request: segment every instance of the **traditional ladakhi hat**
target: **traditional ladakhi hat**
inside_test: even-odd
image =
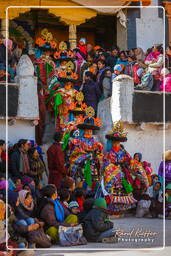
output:
[[[55,39],[53,37],[52,33],[47,30],[49,29],[45,28],[41,31],[41,36],[38,38],[37,38],[35,43],[36,47],[40,48],[42,50],[51,50],[55,51],[57,47],[57,43]]]
[[[73,71],[75,66],[74,67],[74,63],[71,61],[69,61],[62,69],[58,74],[58,80],[62,82],[66,82],[70,81],[74,83],[78,82],[78,75],[77,73]]]
[[[99,130],[101,125],[102,125],[102,121],[98,118],[94,118],[95,112],[93,108],[92,107],[88,107],[85,111],[86,115],[84,118],[83,116],[77,119],[77,123],[80,123],[77,126],[77,128],[82,129]]]
[[[74,60],[74,54],[72,50],[68,50],[68,47],[66,42],[62,41],[59,44],[59,50],[57,50],[54,54],[54,58],[59,61],[63,61],[66,60],[66,61],[70,60]]]
[[[127,132],[124,130],[123,125],[120,121],[116,122],[115,122],[111,131],[105,136],[107,140],[108,139],[114,141],[126,142],[127,140]]]
[[[69,110],[69,112],[74,114],[77,115],[83,115],[85,114],[85,110],[87,107],[87,106],[84,102],[83,104],[84,98],[84,96],[82,92],[78,92],[76,96],[76,101],[78,102],[74,103],[72,104],[74,104],[73,108]]]

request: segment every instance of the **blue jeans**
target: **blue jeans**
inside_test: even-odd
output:
[[[24,219],[19,220],[15,223],[18,225],[23,225],[28,226],[34,224],[35,224],[35,220],[32,218],[28,218],[24,220]]]
[[[114,229],[110,229],[101,233],[97,240],[99,242],[101,242],[103,238],[107,238],[115,236],[116,233]]]

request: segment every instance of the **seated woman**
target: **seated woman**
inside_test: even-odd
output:
[[[90,210],[84,220],[84,224],[83,231],[84,229],[84,234],[87,240],[91,242],[117,242],[118,240],[116,233],[113,228],[113,223],[108,219],[108,215],[107,204],[104,198],[99,198],[95,200],[94,206],[92,210]]]
[[[38,221],[38,220],[31,217],[29,217],[33,215],[32,212],[33,201],[30,192],[23,190],[18,193],[18,192],[9,191],[8,194],[8,198],[10,209],[9,214],[10,212],[9,219],[8,231],[9,233],[11,238],[15,241],[16,241],[17,245],[16,247],[23,248],[28,248],[26,247],[32,248],[36,246],[42,248],[47,247],[47,248],[51,246],[50,240],[46,237],[42,228],[44,224],[43,222]],[[39,233],[31,232],[33,231],[37,231]],[[37,238],[37,234],[39,238],[38,240]]]
[[[26,225],[26,226],[31,225],[36,223],[34,219],[34,204],[32,196],[30,192],[26,190],[20,190],[18,194],[18,204],[15,209],[15,214],[18,220],[17,222],[18,226],[19,224]]]
[[[42,189],[42,197],[40,201],[37,213],[40,219],[45,222],[45,229],[47,234],[51,237],[52,243],[57,243],[58,239],[58,231],[59,225],[68,226],[73,226],[77,225],[78,221],[78,220],[77,216],[72,214],[68,215],[68,213],[57,198],[58,198],[58,196],[56,188],[54,185],[48,185]]]
[[[147,196],[148,194],[151,201],[150,210],[150,212],[153,218],[156,218],[160,216],[161,215],[163,215],[163,192],[161,188],[162,186],[161,181],[160,183],[159,181],[155,183],[147,189]]]

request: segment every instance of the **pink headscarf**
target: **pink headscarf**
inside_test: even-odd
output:
[[[151,52],[145,59],[145,61],[153,61],[151,60],[156,59],[157,61],[157,59],[160,54],[160,52]]]

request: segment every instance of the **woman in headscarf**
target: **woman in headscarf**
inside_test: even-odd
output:
[[[28,152],[29,157],[29,161],[31,172],[30,170],[30,175],[34,180],[36,184],[37,187],[39,184],[42,180],[43,173],[45,172],[45,166],[43,162],[40,158],[37,148],[33,147],[31,148],[30,148]]]
[[[145,57],[145,56],[144,52],[142,48],[135,48],[134,50],[135,56],[138,62],[139,61],[144,61]]]
[[[147,190],[147,196],[148,194],[151,201],[150,212],[153,218],[156,218],[160,216],[161,215],[163,215],[163,196],[162,185],[160,181],[155,182],[152,186],[150,186]]]
[[[19,200],[19,204],[15,209],[15,214],[18,220],[17,224],[28,225],[36,224],[35,223],[35,221],[33,217],[34,211],[34,206],[33,199],[31,193],[26,190],[22,190],[18,192]]]

